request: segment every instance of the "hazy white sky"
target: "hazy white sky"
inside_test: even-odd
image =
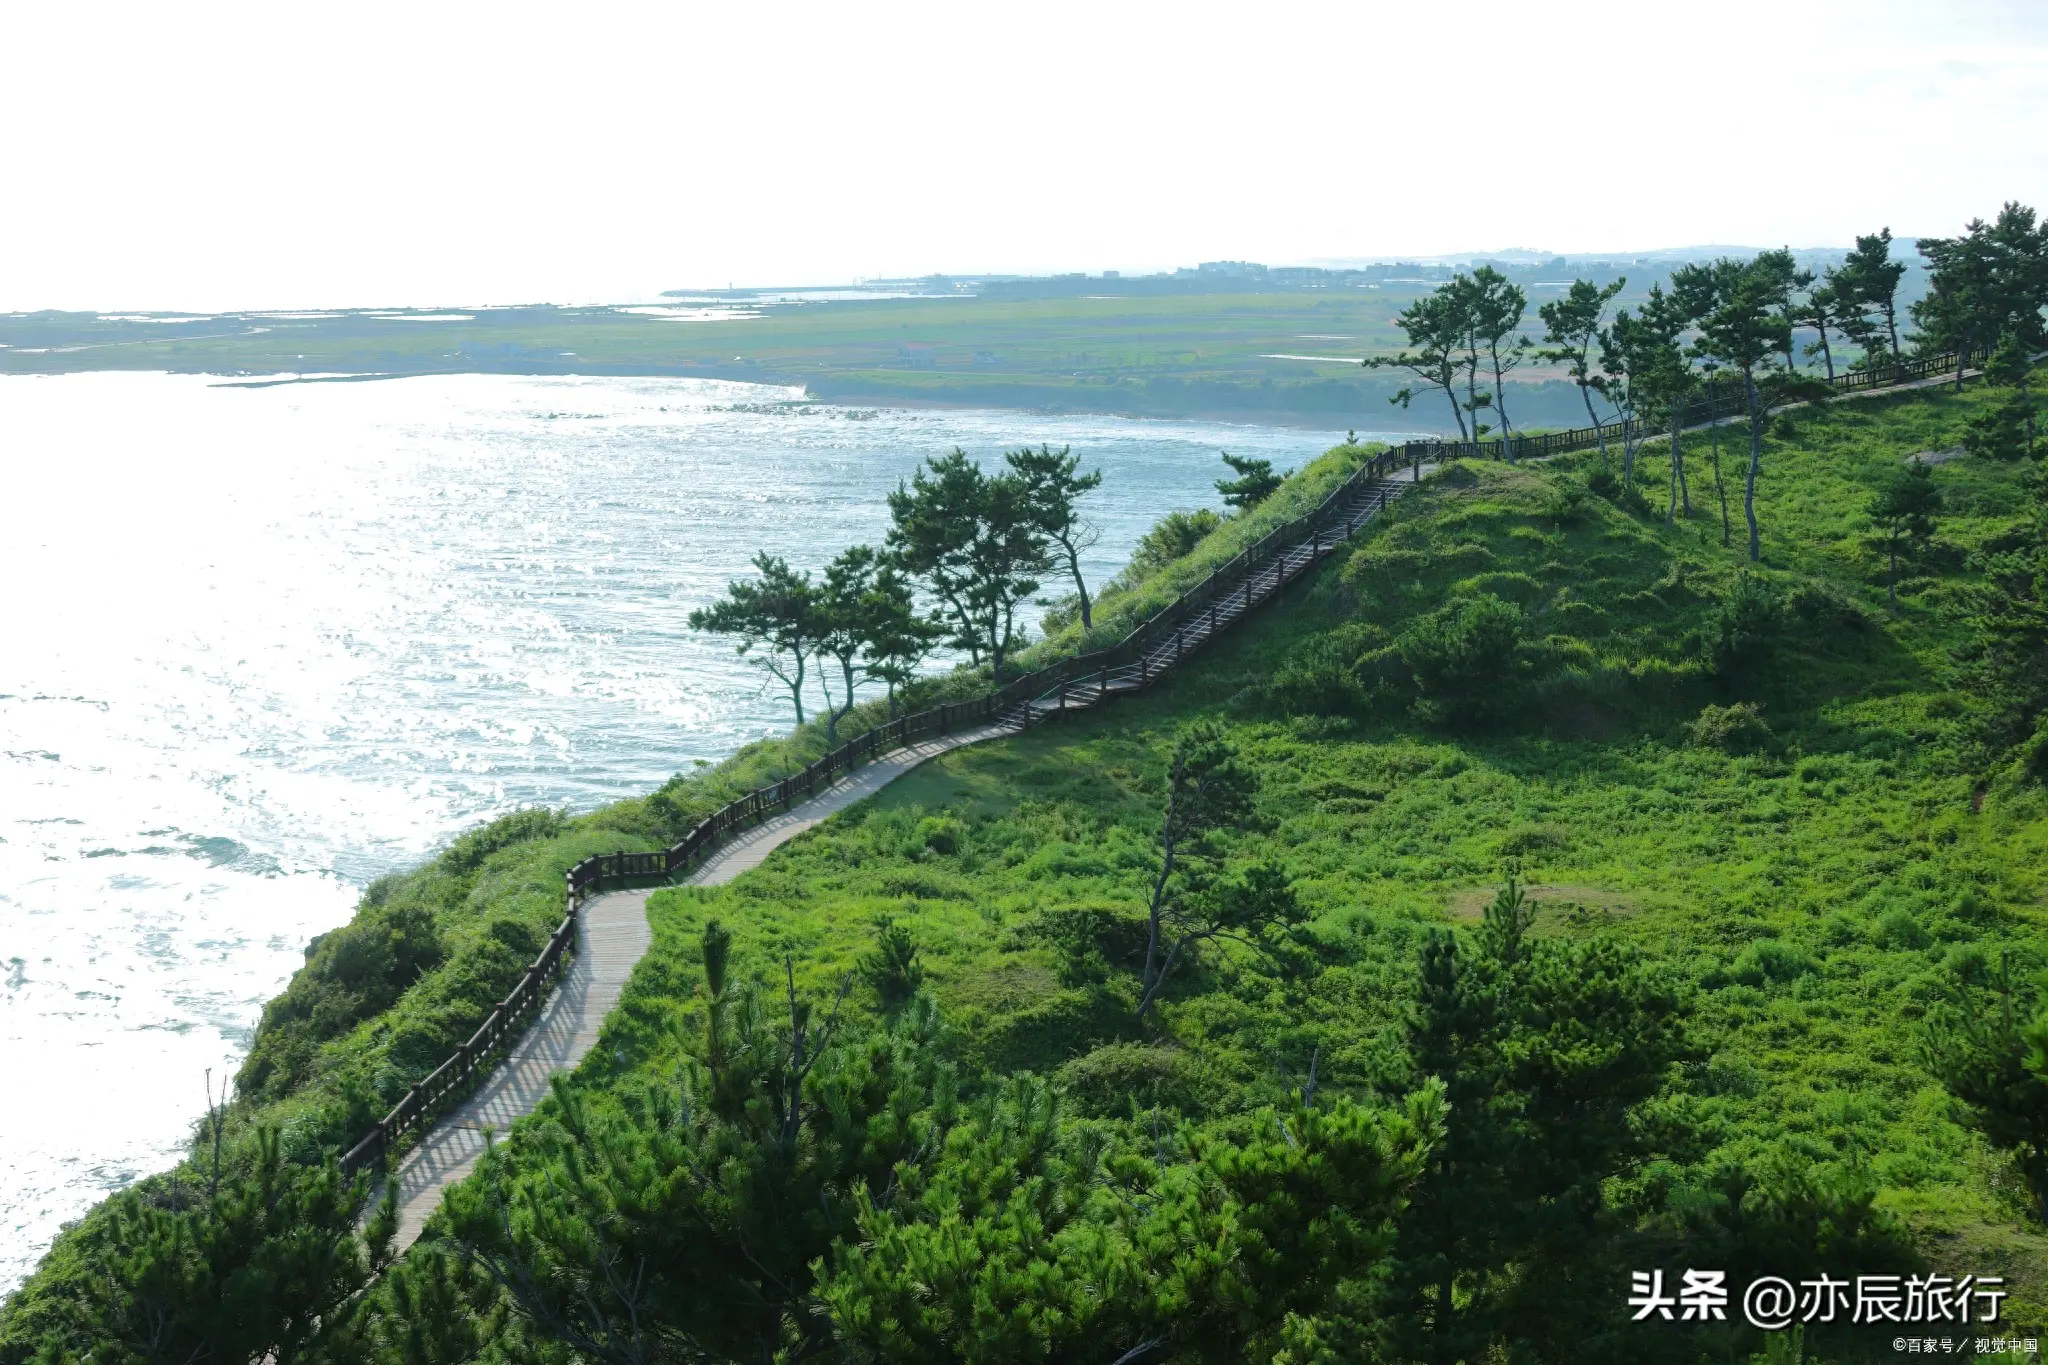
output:
[[[2048,159],[2048,2],[1728,0],[1721,3],[1205,4],[610,4],[13,4],[0,19],[0,307],[153,308],[623,301],[682,286],[819,282],[918,272],[1146,269],[1226,257],[1269,261],[1527,247],[1611,251],[1701,243],[1825,245],[1887,223],[1902,235],[1947,231],[2013,197],[2041,205]]]

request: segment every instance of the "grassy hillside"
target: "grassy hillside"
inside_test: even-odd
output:
[[[673,1089],[704,1030],[704,928],[715,919],[732,932],[731,973],[778,999],[787,971],[800,995],[841,1005],[849,1033],[881,1028],[894,1009],[870,984],[883,927],[908,933],[944,1029],[929,1036],[971,1093],[1019,1070],[1054,1079],[1072,1122],[1144,1149],[1173,1118],[1243,1127],[1304,1089],[1376,1104],[1420,1083],[1410,1044],[1419,956],[1441,926],[1475,925],[1506,874],[1527,880],[1539,942],[1619,945],[1683,1003],[1688,1041],[1636,1122],[1646,1154],[1606,1185],[1616,1227],[1592,1302],[1620,1318],[1619,1265],[1678,1265],[1744,1217],[1868,1207],[1867,1228],[1910,1242],[1909,1261],[1957,1274],[2004,1274],[2018,1288],[2003,1330],[2048,1326],[2048,1247],[2014,1163],[1987,1145],[1921,1048],[1929,1011],[1982,990],[2007,958],[2024,970],[2048,958],[2048,794],[1983,741],[1988,702],[1956,676],[1978,557],[2022,535],[2023,468],[1959,458],[1935,469],[1949,509],[1886,603],[1884,562],[1863,510],[1872,488],[1914,452],[1952,448],[1983,395],[1927,392],[1803,412],[1777,424],[1764,452],[1762,566],[1724,546],[1705,433],[1690,439],[1694,515],[1663,524],[1663,451],[1645,451],[1643,491],[1598,497],[1593,452],[1540,466],[1457,465],[1438,473],[1303,584],[1147,695],[931,762],[721,889],[669,888],[649,902],[655,943],[568,1094],[627,1111]],[[646,799],[571,820],[527,815],[471,836],[423,871],[373,889],[354,925],[323,942],[259,1036],[237,1124],[294,1120],[332,1144],[369,1093],[402,1084],[551,917],[561,869],[595,847],[647,846],[788,759],[767,745]],[[1257,819],[1223,837],[1224,862],[1284,866],[1309,917],[1270,952],[1207,948],[1142,1023],[1134,1018],[1146,905],[1174,736],[1201,719],[1217,722],[1259,780]],[[1359,452],[1341,448],[1305,470],[1273,504],[1102,607],[1110,622],[1196,577],[1341,477]],[[59,1292],[76,1233],[0,1321],[0,1346]],[[513,1173],[583,1116],[552,1104],[511,1143],[499,1172]],[[1687,1345],[1602,1347],[1714,1360],[1746,1358],[1755,1338],[1709,1331]],[[1823,1340],[1823,1360],[1890,1354],[1889,1343]],[[393,1002],[387,993],[406,964],[427,970]]]
[[[1739,548],[1724,550],[1710,495],[1678,524],[1585,493],[1594,454],[1543,467],[1455,466],[1402,503],[1286,607],[1264,614],[1152,695],[935,761],[726,888],[668,890],[651,902],[656,942],[586,1079],[672,1065],[674,1032],[696,989],[698,933],[715,916],[736,933],[736,957],[767,980],[792,959],[801,986],[826,995],[890,922],[909,930],[970,1067],[1054,1074],[1082,1111],[1115,1116],[1134,1102],[1211,1115],[1284,1100],[1318,1055],[1321,1085],[1367,1094],[1401,1074],[1400,1033],[1417,946],[1428,925],[1474,921],[1512,858],[1532,884],[1540,936],[1616,935],[1687,980],[1696,1055],[1673,1077],[1663,1180],[1682,1184],[1728,1164],[1869,1181],[1932,1264],[1960,1273],[2004,1273],[2023,1287],[2012,1313],[2027,1325],[2048,1321],[2048,1238],[2026,1218],[2024,1189],[1921,1058],[1916,1036],[1926,1010],[1959,984],[1982,983],[2005,951],[2039,962],[2048,918],[2048,799],[2010,776],[1981,790],[1974,699],[1955,685],[1951,660],[1963,629],[1948,610],[1971,582],[1966,553],[2013,531],[2022,469],[1960,460],[1936,471],[1953,510],[1886,610],[1882,564],[1860,510],[1876,480],[1911,453],[1954,445],[1976,396],[1927,395],[1840,407],[1780,424],[1765,453],[1766,562],[1752,581],[1781,603],[1782,631],[1758,657],[1716,660],[1719,623],[1745,574]],[[1233,855],[1282,859],[1316,916],[1304,943],[1315,964],[1290,974],[1225,951],[1173,988],[1155,1026],[1130,1017],[1166,759],[1176,730],[1197,717],[1219,717],[1262,777],[1267,830],[1241,835]],[[1525,618],[1523,676],[1474,724],[1456,722],[1387,660],[1386,643],[1420,618],[1483,593],[1517,605]],[[1665,456],[1645,456],[1656,489]]]

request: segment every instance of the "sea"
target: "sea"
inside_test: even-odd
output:
[[[346,920],[368,880],[419,861],[465,828],[521,805],[588,808],[653,786],[790,724],[788,698],[725,641],[692,633],[685,620],[764,550],[814,570],[849,544],[882,540],[887,495],[927,457],[958,447],[989,463],[1022,443],[1070,446],[1105,477],[1084,510],[1102,534],[1083,564],[1095,584],[1121,567],[1141,533],[1168,510],[1215,506],[1220,450],[1296,467],[1342,438],[1342,432],[995,411],[865,408],[809,403],[798,389],[687,379],[462,375],[355,382],[252,382],[204,376],[100,372],[0,378],[0,1035],[8,1100],[0,1106],[0,1295],[18,1285],[65,1223],[111,1192],[176,1162],[208,1100],[240,1063],[264,1003],[282,988],[312,937]]]

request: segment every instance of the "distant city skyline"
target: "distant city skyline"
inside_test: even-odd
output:
[[[1436,12],[1383,3],[1301,3],[1260,11],[1048,3],[1016,10],[917,3],[874,8],[611,5],[573,14],[535,5],[29,8],[9,19],[15,63],[0,99],[12,135],[0,147],[11,212],[0,219],[0,308],[217,310],[639,301],[679,287],[841,284],[916,274],[1142,272],[1218,258],[1285,263],[1457,257],[1479,241],[1569,243],[1568,254],[1628,256],[1655,242],[1840,243],[1888,224],[1898,236],[1951,233],[2008,199],[2048,199],[2048,7],[2031,4],[1732,0],[1712,20],[1601,0],[1560,6],[1473,3],[1449,30]]]

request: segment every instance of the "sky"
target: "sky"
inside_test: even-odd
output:
[[[1607,253],[1701,244],[1830,246],[1889,224],[1898,235],[1942,234],[2012,198],[2042,205],[2048,160],[2048,2],[1725,0],[1711,7],[1626,3],[1082,3],[489,3],[271,3],[11,5],[0,23],[8,54],[0,97],[0,309],[220,309],[642,301],[665,289],[838,282],[936,272],[1144,271],[1222,258],[1284,263],[1525,248]]]

